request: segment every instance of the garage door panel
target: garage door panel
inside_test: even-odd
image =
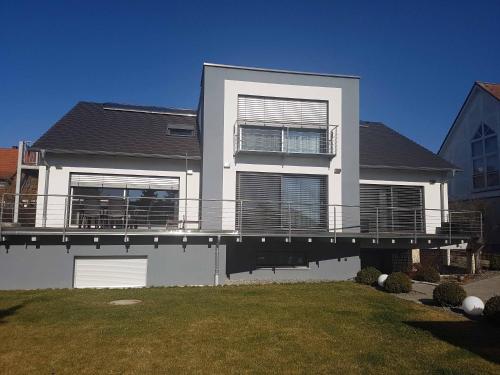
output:
[[[141,257],[127,258],[121,257],[75,257],[74,282],[74,288],[113,288],[142,287],[146,287],[147,263],[147,257]]]

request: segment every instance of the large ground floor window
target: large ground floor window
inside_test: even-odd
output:
[[[361,232],[375,233],[377,230],[381,232],[424,232],[425,224],[425,216],[423,187],[419,186],[398,186],[394,185],[360,184],[360,212]]]
[[[71,199],[70,212],[71,224],[83,227],[93,227],[116,228],[124,227],[126,223],[131,227],[150,227],[154,226],[169,227],[177,227],[179,220],[179,195],[178,180],[169,178],[150,178],[127,176],[80,175],[71,175]]]
[[[327,180],[326,176],[261,173],[239,172],[237,176],[237,201],[238,209],[236,221],[237,228],[243,231],[268,231],[327,230],[328,226],[327,214],[328,210],[327,187]]]

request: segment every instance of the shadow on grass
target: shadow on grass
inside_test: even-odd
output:
[[[500,364],[500,328],[483,322],[467,321],[406,321],[404,323],[412,327],[429,332],[435,337],[456,346],[467,350],[478,355],[487,360],[494,363]]]
[[[8,323],[5,320],[5,318],[13,315],[20,309],[25,306],[23,305],[25,304],[20,304],[4,309],[0,309],[0,324]]]

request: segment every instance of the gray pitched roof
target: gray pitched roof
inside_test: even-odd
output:
[[[190,158],[200,158],[198,131],[196,124],[196,112],[191,110],[182,110],[160,107],[145,107],[106,103],[80,102],[72,109],[34,143],[33,148],[64,152],[78,152],[104,154],[136,155],[166,157],[178,157],[183,156],[187,153]],[[196,136],[191,137],[168,135],[167,130],[168,125],[192,125]]]
[[[375,167],[405,169],[436,170],[460,170],[437,155],[397,132],[382,123],[376,122],[360,121],[360,167]]]

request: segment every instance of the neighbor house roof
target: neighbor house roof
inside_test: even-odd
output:
[[[18,151],[16,148],[0,148],[0,180],[6,180],[10,179],[15,175],[17,171],[17,167]]]
[[[455,126],[455,125],[466,105],[471,97],[471,95],[476,87],[480,88],[488,93],[498,100],[500,100],[500,84],[493,83],[489,83],[476,81],[473,85],[468,94],[459,111],[447,133],[437,153],[440,154],[450,135]]]
[[[477,82],[475,83],[477,84],[492,95],[499,100],[500,100],[500,84],[493,83]]]
[[[376,122],[360,121],[360,167],[379,168],[407,169],[426,170],[458,170],[458,168],[443,159],[437,155],[397,132],[380,122]]]
[[[109,103],[80,102],[34,143],[33,148],[56,152],[86,153],[93,154],[127,155],[169,157],[183,157],[187,154],[191,158],[200,158],[200,151],[196,121],[196,112],[192,110],[167,108],[163,107],[137,106]],[[167,128],[172,126],[187,127],[193,127],[195,136],[188,136],[168,135]]]

